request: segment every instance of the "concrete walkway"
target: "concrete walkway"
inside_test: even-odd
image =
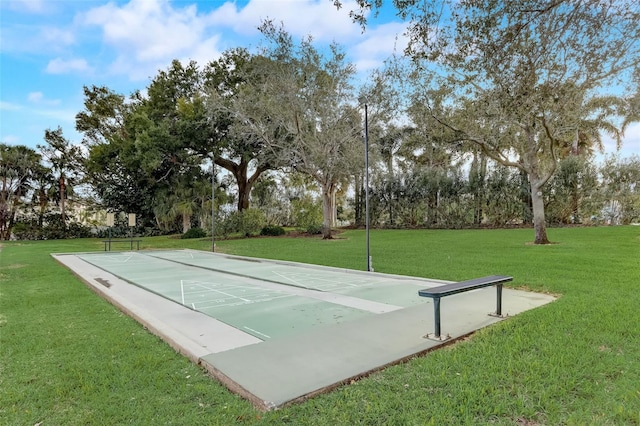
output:
[[[55,254],[56,260],[70,269],[93,290],[162,338],[178,351],[203,366],[231,390],[250,400],[260,409],[273,409],[333,388],[350,380],[435,348],[445,343],[423,338],[433,330],[433,306],[430,299],[419,298],[418,289],[441,285],[443,281],[249,258],[188,250],[155,252]],[[495,288],[487,288],[444,298],[442,302],[442,330],[454,340],[501,320],[487,314],[495,309]],[[511,316],[553,301],[553,296],[508,289],[503,289],[503,314]]]

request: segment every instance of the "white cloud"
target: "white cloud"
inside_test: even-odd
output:
[[[408,39],[402,35],[408,26],[404,23],[393,22],[376,26],[370,25],[364,33],[359,25],[353,22],[348,12],[358,8],[356,1],[344,1],[342,8],[338,10],[330,0],[280,0],[276,1],[252,0],[242,9],[238,9],[235,4],[226,3],[209,15],[209,22],[214,25],[229,26],[235,33],[249,36],[258,34],[257,26],[266,19],[270,19],[277,25],[283,24],[286,31],[295,37],[311,36],[313,40],[322,44],[334,41],[345,48],[351,61],[356,65],[359,71],[367,71],[379,67],[394,51],[402,52],[407,45]]]
[[[4,101],[0,101],[0,110],[11,111],[17,111],[22,109],[23,108],[19,105],[15,104]]]
[[[359,71],[368,71],[380,67],[385,59],[387,59],[395,52],[401,55],[408,44],[408,38],[404,35],[407,25],[404,23],[393,22],[395,23],[384,24],[374,29],[368,30],[364,39],[350,50]]]
[[[4,0],[12,10],[21,12],[34,13],[42,13],[48,10],[47,0]]]
[[[87,63],[87,61],[83,59],[78,59],[64,60],[60,58],[56,58],[49,61],[45,70],[47,73],[54,74],[62,74],[78,72],[87,72],[92,70]]]
[[[121,7],[111,3],[92,9],[78,18],[84,25],[101,27],[104,44],[115,50],[116,58],[110,68],[111,72],[119,74],[128,74],[130,78],[135,80],[144,79],[156,73],[158,69],[167,67],[172,59],[197,59],[206,58],[210,60],[218,57],[220,53],[217,46],[220,37],[209,28],[203,15],[198,15],[196,6],[192,5],[181,9],[172,7],[167,0],[132,0]]]
[[[1,137],[0,143],[4,143],[10,145],[18,145],[20,141],[20,138],[16,136],[12,135],[5,135]]]
[[[259,38],[258,27],[263,20],[271,19],[278,24],[282,22],[286,30],[296,37],[310,35],[320,43],[335,41],[343,45],[345,40],[364,39],[377,36],[369,51],[377,44],[377,59],[366,66],[371,67],[380,62],[380,55],[388,56],[393,49],[394,35],[388,35],[394,27],[390,26],[382,30],[361,34],[361,28],[352,22],[347,12],[356,7],[353,1],[346,2],[340,11],[328,0],[280,0],[276,1],[252,0],[241,9],[234,2],[216,3],[217,7],[209,12],[200,12],[195,4],[184,7],[173,6],[185,3],[172,3],[167,0],[132,0],[124,4],[109,3],[91,9],[76,16],[76,24],[88,27],[100,27],[104,46],[115,51],[115,57],[108,68],[111,73],[128,75],[131,80],[143,80],[156,74],[159,69],[165,69],[174,58],[184,61],[192,59],[202,64],[218,58],[222,50],[229,47],[248,46],[241,38]]]
[[[56,109],[46,109],[34,110],[33,113],[41,116],[50,118],[54,119],[59,122],[70,123],[75,123],[75,118],[77,114],[77,110],[54,108]]]
[[[223,53],[218,49],[221,42],[221,36],[216,35],[202,41],[191,51],[185,53],[180,59],[184,64],[190,60],[194,60],[200,64],[204,64],[216,59]]]
[[[41,101],[42,100],[44,96],[42,92],[32,92],[28,94],[28,100],[31,102],[37,103]]]
[[[630,155],[633,154],[640,155],[640,123],[634,123],[628,127],[623,140],[622,150]]]
[[[51,48],[52,44],[56,46],[68,46],[74,44],[76,40],[74,33],[70,30],[62,29],[54,27],[45,27],[41,29],[41,33],[38,38],[42,43],[42,44]]]
[[[401,53],[408,43],[408,38],[402,34],[407,28],[407,24],[403,23],[393,22],[394,23],[384,24],[374,29],[368,31],[368,37],[360,43],[352,50],[360,56],[379,56],[381,51],[387,55],[397,49]]]
[[[609,135],[603,135],[602,141],[603,139],[604,150],[606,154],[612,154],[616,153],[624,157],[632,155],[640,155],[640,123],[632,123],[627,129],[624,135],[620,149],[621,150],[617,150],[616,143]]]
[[[38,91],[39,92],[33,92],[29,93],[27,98],[29,102],[35,103],[36,104],[54,106],[58,105],[62,102],[58,99],[46,99],[43,93]]]
[[[70,30],[63,29],[50,26],[40,26],[35,24],[21,25],[7,25],[3,22],[0,28],[1,36],[1,46],[3,53],[8,52],[23,52],[34,53],[42,55],[50,55],[54,52],[60,52],[72,45],[76,42],[74,33]]]
[[[353,23],[349,15],[349,10],[356,9],[355,1],[346,1],[339,11],[332,2],[325,0],[281,0],[277,1],[251,0],[245,7],[239,10],[229,2],[210,15],[211,22],[217,25],[230,26],[237,34],[252,35],[258,34],[257,27],[263,21],[269,19],[278,25],[283,22],[285,29],[295,36],[303,36],[310,35],[316,40],[327,42],[335,40],[339,42],[344,38],[357,36],[360,32],[360,27]]]

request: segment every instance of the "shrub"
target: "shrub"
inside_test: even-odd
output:
[[[311,235],[315,235],[322,234],[324,229],[324,226],[321,224],[312,224],[307,227],[307,231],[306,232]]]
[[[189,229],[186,233],[182,234],[181,239],[186,239],[203,238],[207,236],[206,232],[202,229],[198,227],[194,227],[194,228]]]
[[[239,213],[240,220],[239,221],[239,227],[238,231],[244,235],[248,237],[252,235],[256,235],[260,233],[261,229],[265,226],[266,220],[265,214],[259,209],[249,208]]]
[[[306,229],[311,226],[315,226],[323,221],[322,204],[320,200],[314,200],[309,194],[302,197],[291,201],[291,220],[293,225],[300,229]]]
[[[234,212],[229,214],[223,213],[216,213],[215,226],[214,228],[215,236],[221,238],[226,239],[232,234],[238,232],[239,224],[238,212]]]
[[[18,240],[39,240],[43,239],[43,235],[42,228],[33,223],[23,222],[17,222],[12,229],[12,236]]]
[[[47,240],[71,238],[84,238],[93,236],[90,228],[79,223],[69,220],[65,226],[63,225],[61,215],[54,213],[49,213],[44,216],[43,221],[43,225],[39,225],[36,219],[25,219],[20,221],[15,224],[12,230],[13,237],[19,240]]]
[[[86,238],[93,237],[92,228],[81,224],[76,222],[70,222],[67,227],[66,238]]]
[[[239,233],[245,236],[258,235],[266,223],[265,215],[261,210],[249,208],[241,212],[233,212],[227,215],[222,215],[221,217],[217,217],[215,229],[216,236],[220,236],[226,239],[230,234]]]
[[[285,234],[285,232],[284,228],[280,226],[270,225],[268,226],[263,227],[260,234],[266,236],[280,236]]]

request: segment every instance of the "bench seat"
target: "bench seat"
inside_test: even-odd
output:
[[[446,340],[441,338],[440,305],[440,298],[472,290],[495,285],[497,289],[497,308],[494,316],[501,316],[502,300],[502,287],[504,283],[512,281],[513,277],[500,275],[490,276],[463,281],[425,289],[418,291],[419,296],[431,298],[434,300],[434,312],[435,332],[433,335],[436,340]]]
[[[111,251],[111,247],[112,243],[126,242],[130,243],[130,250],[133,250],[133,244],[136,243],[137,250],[141,249],[140,248],[140,245],[141,239],[129,238],[131,239],[115,239],[103,240],[104,246],[104,251]]]

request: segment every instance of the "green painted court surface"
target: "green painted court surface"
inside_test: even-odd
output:
[[[364,275],[358,271],[342,270],[283,262],[268,261],[231,256],[218,258],[213,262],[208,254],[190,252],[170,252],[152,253],[153,256],[186,264],[257,279],[297,287],[326,292],[330,292],[358,297],[363,299],[406,307],[422,302],[410,291],[415,288],[416,282],[412,282],[406,278],[386,276]]]
[[[423,303],[417,295],[417,291],[426,285],[396,278],[364,276],[358,273],[321,269],[290,264],[260,261],[243,258],[218,256],[205,252],[183,251],[161,251],[157,252],[115,252],[78,255],[84,260],[131,283],[253,335],[262,340],[305,332],[311,328],[326,324],[335,324],[377,314],[364,304],[358,308],[346,306],[339,299],[329,302],[312,298],[312,293],[333,293],[385,304],[388,311]],[[291,287],[309,291],[303,295],[291,294]]]
[[[433,306],[431,300],[419,297],[418,290],[441,285],[443,281],[243,257],[191,250],[168,251],[102,252],[53,255],[56,259],[82,278],[89,287],[141,323],[187,357],[204,367],[231,390],[250,400],[261,409],[272,409],[332,388],[351,379],[438,347],[443,343],[423,338],[433,330]],[[442,331],[455,339],[502,320],[486,314],[495,310],[495,288],[486,288],[444,298],[442,304]],[[551,296],[509,289],[503,289],[503,313],[512,316],[555,300]]]

